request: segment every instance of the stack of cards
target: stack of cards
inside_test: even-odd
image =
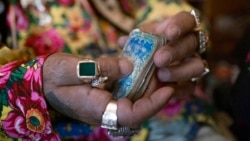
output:
[[[156,50],[160,47],[166,44],[166,40],[163,36],[142,32],[138,29],[136,29],[131,32],[122,52],[120,57],[125,58],[126,58],[131,61],[134,67],[133,71],[130,75],[119,80],[115,87],[114,91],[113,92],[114,96],[118,99],[124,97],[126,97],[134,101],[141,97],[147,87],[150,80],[155,69],[155,66],[153,62],[153,56]]]

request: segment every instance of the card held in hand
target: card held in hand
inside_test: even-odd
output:
[[[133,101],[135,101],[142,96],[144,92],[147,87],[150,80],[155,69],[155,66],[153,62],[153,56],[156,50],[160,47],[167,43],[164,37],[160,35],[156,35],[144,32],[142,32],[138,29],[134,29],[130,34],[128,39],[124,47],[120,57],[122,58],[126,58],[130,61],[131,61],[134,67],[133,72],[129,75],[125,77],[120,79],[116,84],[113,93],[116,99],[126,97],[132,100]]]

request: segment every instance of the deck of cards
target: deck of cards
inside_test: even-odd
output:
[[[122,58],[126,58],[130,61],[131,61],[134,67],[133,72],[129,75],[125,77],[120,79],[116,84],[113,93],[116,99],[126,97],[132,100],[133,101],[135,101],[142,96],[149,83],[150,80],[155,69],[155,66],[153,62],[153,56],[156,50],[160,47],[166,44],[166,40],[163,36],[142,32],[138,29],[136,29],[131,32],[127,41],[124,47],[120,57]]]

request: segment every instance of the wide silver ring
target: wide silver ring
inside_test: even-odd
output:
[[[199,43],[198,48],[198,52],[201,54],[205,52],[206,50],[209,39],[209,37],[207,33],[203,30],[199,30],[198,33],[198,38],[199,42],[198,40]]]
[[[77,64],[76,71],[77,69],[77,77],[85,83],[90,83],[92,87],[95,87],[101,84],[108,79],[108,77],[102,76],[101,76],[100,72],[100,68],[98,63],[95,61],[91,59],[86,59],[79,61]]]
[[[194,30],[198,31],[199,46],[198,51],[200,54],[205,52],[206,50],[207,45],[209,38],[208,34],[203,30],[200,30],[199,25],[200,27],[201,22],[200,15],[199,11],[192,9],[194,10],[191,10],[190,14],[193,16],[196,24],[196,29]]]
[[[196,25],[196,29],[197,28],[200,26],[201,22],[200,17],[200,13],[196,10],[192,9],[194,10],[191,10],[190,14],[194,17]]]
[[[126,137],[124,138],[130,137],[136,134],[138,134],[141,128],[134,128],[124,127],[120,127],[116,130],[108,130],[108,134],[113,137],[115,138]]]
[[[102,116],[102,120],[101,127],[104,128],[112,130],[116,130],[118,129],[117,118],[117,102],[115,100],[111,100],[106,107],[106,108],[103,115]]]

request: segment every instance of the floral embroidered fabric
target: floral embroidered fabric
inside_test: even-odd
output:
[[[1,138],[7,138],[7,136],[14,138],[21,138],[24,140],[48,140],[55,141],[60,140],[56,133],[53,131],[48,111],[46,102],[44,98],[42,86],[42,66],[46,56],[41,56],[28,62],[20,61],[15,61],[11,63],[5,65],[0,68],[0,95],[1,99],[0,103],[1,117],[1,125],[0,129],[1,134]]]

